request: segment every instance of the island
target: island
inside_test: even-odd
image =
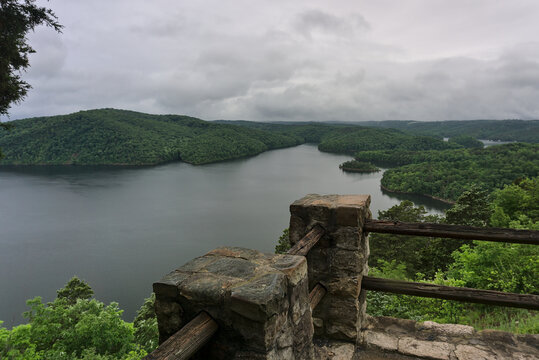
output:
[[[362,162],[355,160],[351,160],[343,163],[339,165],[340,169],[346,172],[368,173],[377,172],[381,170],[381,169],[374,165],[368,162]]]

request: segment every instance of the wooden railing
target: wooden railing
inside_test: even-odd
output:
[[[307,256],[308,253],[321,238],[324,235],[325,231],[321,226],[317,225],[309,232],[288,251],[287,254],[292,255],[296,255]],[[327,291],[323,284],[317,283],[311,291],[309,295],[310,306],[313,311],[320,301],[325,295]]]
[[[325,232],[321,226],[317,225],[309,232],[289,250],[288,250],[287,254],[293,255],[297,255],[306,256],[313,246],[318,242]]]
[[[150,360],[184,360],[188,359],[204,346],[218,330],[218,324],[212,319],[210,315],[205,312],[202,312],[187,324],[161,344],[157,349],[143,359]]]
[[[361,288],[365,290],[385,292],[443,299],[539,310],[539,296],[528,294],[517,294],[485,290],[392,280],[367,276],[363,276]],[[363,228],[363,232],[369,232],[436,237],[529,244],[539,245],[539,231],[503,229],[499,228],[481,228],[455,225],[420,223],[408,223],[389,221],[367,220]],[[202,312],[168,339],[144,359],[149,360],[183,360],[188,359],[205,345],[217,331],[219,326],[206,312]],[[306,256],[310,250],[321,238],[325,232],[321,226],[316,226],[289,250],[286,254]],[[308,296],[312,310],[316,307],[327,291],[323,284],[317,283]]]
[[[426,223],[410,223],[394,221],[376,220],[367,220],[362,229],[366,232],[385,233],[407,235],[412,235],[434,237],[463,239],[466,240],[479,240],[499,242],[528,244],[539,245],[539,231],[527,230],[519,230],[503,228],[489,228],[454,225]]]
[[[539,310],[539,296],[530,294],[518,294],[495,291],[421,283],[400,281],[373,277],[364,276],[362,280],[362,289],[374,291],[379,291],[392,293],[477,303]],[[539,231],[527,230],[519,230],[500,228],[484,228],[454,225],[423,223],[410,223],[374,220],[367,220],[363,228],[365,232],[387,233],[394,234],[477,240],[514,243],[539,245]]]

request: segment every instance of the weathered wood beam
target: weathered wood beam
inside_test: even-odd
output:
[[[317,225],[291,248],[287,253],[291,255],[297,255],[306,256],[310,250],[320,239],[323,235],[325,231],[321,226]]]
[[[519,294],[459,287],[453,287],[422,283],[409,282],[364,276],[362,280],[362,289],[368,290],[410,295],[424,297],[436,298],[466,302],[470,302],[484,304],[523,308],[534,310],[539,310],[539,295]]]
[[[320,283],[317,283],[310,293],[309,295],[309,299],[311,310],[314,310],[320,301],[325,295],[327,291],[325,287]]]
[[[205,345],[215,333],[218,329],[218,325],[206,312],[202,312],[164,342],[154,351],[145,357],[144,360],[184,360],[188,359]]]
[[[471,240],[482,240],[500,242],[528,244],[539,245],[539,231],[533,230],[520,230],[501,228],[489,228],[454,225],[426,223],[408,223],[395,221],[375,220],[367,220],[363,228],[365,232],[385,233],[407,235],[413,235],[435,237],[451,238]]]

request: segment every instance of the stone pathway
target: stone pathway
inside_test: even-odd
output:
[[[377,360],[381,359],[400,360],[420,359],[453,360],[539,360],[539,335],[519,335],[506,332],[492,330],[476,331],[469,326],[450,324],[440,324],[428,321],[421,323],[409,320],[386,317],[369,318],[362,332],[363,347],[355,348],[353,344],[334,342],[316,342],[316,351],[317,359],[338,360]]]

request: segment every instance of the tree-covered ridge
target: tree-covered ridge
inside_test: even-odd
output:
[[[372,162],[376,164],[390,166],[399,166],[416,163],[446,161],[453,162],[464,160],[470,157],[470,152],[466,149],[455,149],[451,150],[441,150],[408,151],[404,150],[400,151],[386,150],[364,151],[356,153],[356,159],[359,161]]]
[[[392,120],[390,121],[376,121],[329,123],[322,123],[328,127],[348,127],[356,126],[376,128],[387,128],[396,129],[411,134],[435,137],[440,139],[444,137],[451,138],[455,138],[459,136],[463,136],[480,139],[539,143],[539,120],[470,120],[448,121],[426,121]],[[320,123],[304,123],[298,122],[276,123],[263,123],[247,121],[219,121],[217,122],[270,130],[285,127],[320,125]]]
[[[458,121],[431,121],[427,122],[419,121],[382,121],[378,122],[374,121],[360,123],[361,125],[377,127],[392,128],[398,129],[409,133],[432,136],[443,137],[454,137],[462,135],[469,136],[478,139],[539,143],[539,120],[460,120]]]
[[[407,193],[425,194],[444,199],[455,200],[472,184],[476,184],[489,191],[493,191],[511,183],[520,178],[539,176],[539,144],[512,143],[504,145],[494,146],[483,149],[466,149],[419,152],[415,153],[397,152],[391,153],[387,152],[379,153],[371,152],[358,154],[358,159],[362,161],[375,161],[376,156],[380,158],[380,163],[404,165],[386,171],[380,183],[388,190]]]
[[[35,118],[13,121],[13,130],[8,132],[0,132],[0,146],[3,150],[5,157],[0,164],[31,165],[62,165],[66,164],[89,165],[147,165],[179,160],[194,164],[201,164],[253,155],[271,149],[297,145],[302,141],[294,136],[230,125],[217,124],[186,116],[172,115],[152,115],[129,111],[110,109],[101,109],[79,112],[67,115]]]
[[[100,109],[79,112],[67,115],[26,119],[11,122],[13,131],[0,133],[0,148],[4,149],[5,157],[0,164],[27,165],[147,165],[179,160],[194,164],[201,164],[254,155],[267,150],[297,145],[303,143],[317,143],[321,151],[351,154],[365,150],[418,150],[458,148],[462,146],[431,137],[411,135],[394,129],[377,129],[358,126],[308,123],[304,124],[277,124],[246,122],[208,122],[193,117],[174,115],[153,115],[124,110]]]
[[[383,131],[380,129],[358,127],[356,128],[344,128],[337,130],[326,136],[319,145],[319,150],[327,152],[354,154],[359,151],[376,150],[413,150],[415,151],[436,149],[438,150],[456,148],[462,147],[460,145],[446,142],[432,137],[424,136],[417,136],[404,133],[398,130],[390,129]]]
[[[333,124],[310,122],[273,123],[269,123],[248,121],[230,121],[220,120],[215,123],[227,124],[231,124],[249,128],[271,131],[276,133],[285,134],[301,138],[303,142],[319,144],[334,137],[342,136],[349,131],[360,131],[367,128],[356,125]],[[383,134],[387,131],[384,129],[378,129],[373,132],[373,134]]]
[[[420,136],[406,133],[399,130],[387,128],[377,128],[353,125],[318,123],[260,123],[245,121],[220,121],[219,123],[235,124],[240,126],[271,131],[300,138],[305,142],[317,144],[320,151],[354,155],[357,151],[378,150],[405,150],[412,151],[436,149],[447,149],[462,148],[463,146],[454,142],[448,143],[439,138],[428,136]]]

